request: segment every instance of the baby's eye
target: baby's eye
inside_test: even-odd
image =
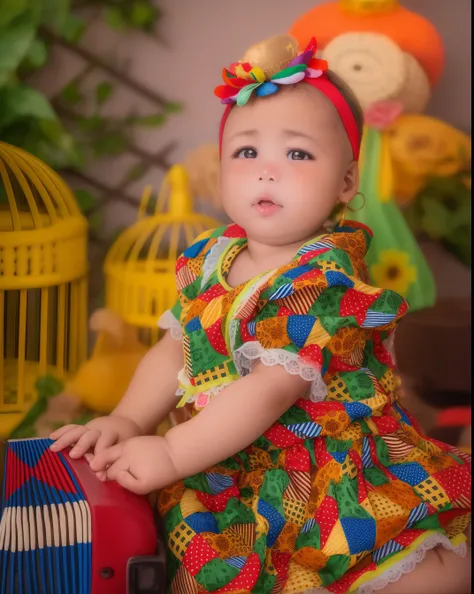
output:
[[[290,160],[314,160],[314,157],[305,151],[293,149],[293,150],[288,151],[287,155]]]
[[[246,147],[235,152],[234,157],[234,158],[251,159],[255,159],[257,156],[257,152],[256,150],[252,148]]]

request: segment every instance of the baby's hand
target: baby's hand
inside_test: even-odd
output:
[[[71,445],[75,444],[70,453],[71,458],[79,458],[93,448],[95,454],[115,444],[140,434],[140,429],[134,422],[129,419],[114,416],[95,418],[84,426],[76,425],[67,425],[52,433],[49,437],[56,441],[51,447],[52,451],[58,452]]]
[[[138,494],[148,494],[153,491],[161,488],[177,480],[177,474],[170,457],[165,439],[157,436],[141,436],[126,440],[96,454],[90,464],[91,469],[98,474],[106,470],[106,480],[114,480],[128,490]]]

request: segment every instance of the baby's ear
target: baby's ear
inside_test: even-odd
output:
[[[347,204],[354,198],[358,191],[359,185],[359,171],[358,162],[354,160],[350,163],[344,176],[342,191],[341,195],[339,197],[339,201],[343,203]]]

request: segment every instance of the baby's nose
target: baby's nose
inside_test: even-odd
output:
[[[266,164],[261,172],[259,177],[259,181],[274,182],[278,181],[280,176],[279,175],[279,171],[278,167],[274,164]]]

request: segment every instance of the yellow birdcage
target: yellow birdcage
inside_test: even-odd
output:
[[[86,357],[87,339],[87,223],[81,212],[71,191],[58,175],[37,158],[16,147],[0,142],[0,436],[6,436],[21,420],[36,400],[35,384],[36,378],[49,374],[61,378],[74,371]]]
[[[173,305],[177,294],[175,282],[175,265],[178,257],[198,235],[206,230],[220,226],[220,222],[208,216],[194,212],[187,171],[183,165],[174,165],[167,173],[156,200],[149,186],[145,190],[140,204],[137,222],[121,234],[109,250],[105,263],[106,289],[106,308],[115,312],[126,322],[139,329],[141,341],[148,345],[154,344],[160,336],[156,321],[164,311]]]

